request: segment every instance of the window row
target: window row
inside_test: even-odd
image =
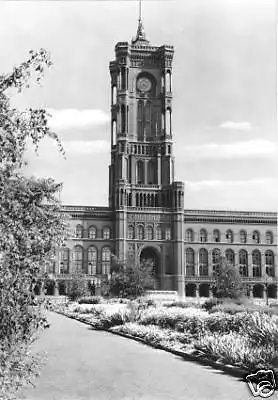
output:
[[[97,228],[94,226],[90,226],[88,229],[88,238],[91,239],[95,239],[100,236],[97,236]],[[75,229],[75,238],[84,238],[84,231],[85,231],[82,225],[77,225]],[[109,240],[111,237],[111,230],[109,227],[105,227],[102,229],[102,233],[101,238],[107,240]]]
[[[143,225],[138,225],[135,230],[134,226],[130,225],[128,227],[128,239],[149,240],[171,240],[171,229],[170,227],[166,227],[162,229],[162,227],[158,226],[156,227],[155,232],[152,226],[147,226],[145,229]]]
[[[211,259],[209,261],[209,255],[207,250],[203,248],[196,252],[191,248],[187,248],[185,251],[185,260],[186,276],[195,276],[195,267],[198,262],[199,266],[199,272],[200,276],[209,276],[209,264],[212,265],[213,271],[214,273],[219,268],[221,256],[221,249],[213,249]],[[269,250],[265,251],[264,260],[262,260],[262,256],[260,250],[254,250],[251,255],[251,264],[253,268],[253,277],[262,277],[262,265],[266,265],[266,273],[270,276],[274,276],[275,272],[275,259],[273,251]],[[243,276],[248,276],[248,255],[247,250],[241,249],[238,254],[238,263],[235,259],[235,252],[231,249],[227,249],[225,252],[225,257],[228,263],[228,264],[239,267],[239,273]]]
[[[82,246],[75,246],[71,252],[68,248],[61,250],[59,256],[59,267],[60,273],[69,273],[69,264],[71,258],[72,269],[71,273],[84,272],[84,259],[85,251]],[[90,246],[87,250],[87,273],[91,275],[95,275],[97,271],[98,255],[98,249],[94,246]],[[111,262],[111,249],[108,247],[102,247],[101,254],[102,274],[109,274],[110,270]]]
[[[201,229],[197,234],[191,229],[187,229],[185,233],[185,242],[192,242],[196,241],[203,242],[207,242],[209,239],[208,233],[205,229]],[[256,230],[251,233],[251,242],[255,244],[261,243],[262,237],[261,233]],[[217,229],[212,231],[212,236],[210,241],[215,242],[219,242],[224,241],[222,236],[221,238],[221,232]],[[225,233],[224,239],[228,243],[233,243],[235,239],[235,233],[229,228]],[[267,244],[273,244],[274,239],[272,231],[267,231],[264,236],[264,242]],[[239,235],[239,243],[243,244],[247,243],[248,237],[246,230],[240,230]]]

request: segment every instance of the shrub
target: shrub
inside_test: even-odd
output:
[[[245,325],[249,323],[250,315],[247,313],[238,313],[233,315],[222,312],[218,312],[209,315],[205,321],[205,329],[210,332],[215,333],[225,334],[231,332],[239,333]]]
[[[157,345],[162,344],[160,345],[170,344],[174,342],[182,344],[190,344],[193,339],[191,335],[187,335],[183,334],[170,330],[161,328],[155,325],[150,325],[146,326],[135,323],[130,322],[120,326],[115,327],[110,330],[114,331],[119,332],[127,334],[144,339],[148,343]]]
[[[140,320],[139,320],[141,324],[146,325],[152,324],[157,325],[163,328],[168,328],[176,330],[180,332],[187,332],[193,334],[197,334],[203,331],[204,320],[207,316],[206,312],[201,310],[190,308],[183,309],[175,307],[169,308],[156,308],[151,307],[141,313]]]
[[[202,304],[201,308],[207,311],[211,310],[212,307],[216,306],[219,302],[219,300],[215,298],[212,298],[206,301]]]
[[[103,298],[100,296],[90,296],[86,297],[81,297],[78,301],[79,304],[99,304],[103,302]]]
[[[244,367],[250,370],[253,370],[257,368],[272,367],[277,366],[278,355],[277,350],[274,345],[260,346],[255,346],[250,342],[248,337],[232,332],[224,335],[217,333],[211,334],[207,334],[199,338],[199,340],[195,342],[194,346],[199,352],[215,360],[221,361],[225,363]]]
[[[278,318],[275,316],[270,316],[264,313],[255,312],[250,315],[249,320],[244,329],[244,333],[248,336],[250,341],[255,345],[273,345],[278,347]]]
[[[186,308],[200,308],[200,305],[196,303],[189,302],[183,301],[173,301],[175,302],[167,303],[163,304],[163,306],[169,308],[173,307]]]
[[[209,311],[209,313],[222,312],[230,314],[235,314],[237,313],[246,311],[246,307],[242,305],[240,305],[233,303],[224,303],[213,306]]]

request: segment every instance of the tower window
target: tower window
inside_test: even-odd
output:
[[[143,140],[144,138],[144,105],[142,100],[139,100],[138,102],[137,119],[137,130],[138,140]]]
[[[267,231],[266,234],[266,244],[273,244],[273,233],[271,231]]]
[[[143,161],[139,160],[137,163],[137,183],[139,184],[143,184],[144,182],[144,165]]]
[[[108,240],[110,239],[111,233],[110,229],[109,227],[105,227],[103,230],[103,239]]]

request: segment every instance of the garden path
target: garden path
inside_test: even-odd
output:
[[[105,332],[91,330],[89,326],[55,313],[48,313],[48,317],[51,327],[43,332],[34,347],[34,351],[47,351],[48,359],[41,371],[41,376],[35,380],[35,389],[27,387],[20,393],[19,400],[144,400],[249,400],[253,399],[246,384],[219,371],[188,361],[164,351],[155,349],[134,341]]]

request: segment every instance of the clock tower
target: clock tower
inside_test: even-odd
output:
[[[137,261],[148,258],[153,260],[157,278],[157,289],[178,290],[180,296],[184,297],[184,250],[183,235],[184,213],[184,183],[174,181],[173,135],[172,128],[172,64],[174,52],[173,45],[154,46],[147,40],[140,17],[136,37],[130,42],[118,42],[115,47],[115,60],[110,63],[111,87],[111,163],[109,169],[109,206],[114,213],[115,249],[116,256],[123,260],[131,253]]]

